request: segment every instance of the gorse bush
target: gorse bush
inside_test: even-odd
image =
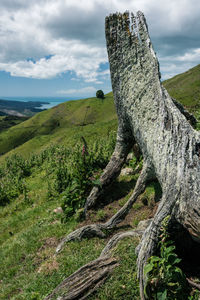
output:
[[[169,239],[169,235],[167,230],[169,218],[169,216],[164,219],[162,224],[161,231],[159,246],[160,246],[160,256],[153,256],[149,258],[149,260],[144,269],[144,272],[148,279],[145,288],[145,296],[150,299],[161,300],[169,299],[180,300],[187,299],[188,288],[185,275],[182,271],[178,266],[181,260],[177,256],[173,242]]]

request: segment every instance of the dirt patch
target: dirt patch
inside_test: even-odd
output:
[[[55,252],[55,250],[57,246],[58,242],[57,238],[53,237],[49,237],[51,238],[44,239],[42,240],[43,244],[38,250],[33,261],[33,265],[37,267],[39,266],[48,260],[51,259]]]
[[[56,247],[58,242],[57,238],[53,237],[48,238],[41,241],[43,241],[43,245],[39,248],[38,252],[42,251],[43,250],[46,248],[52,248]]]
[[[118,228],[121,227],[129,227],[133,228],[136,227],[139,222],[140,221],[146,219],[152,218],[155,214],[157,210],[158,204],[159,203],[152,204],[148,206],[143,204],[142,201],[138,200],[133,206],[129,213],[126,217],[118,226]],[[104,207],[103,209],[93,210],[88,211],[88,214],[87,219],[80,223],[78,227],[79,228],[83,226],[92,224],[97,223],[103,223],[107,221],[116,213],[117,213],[125,203],[124,198],[122,198],[109,204],[105,206]]]
[[[59,269],[59,265],[55,257],[49,259],[48,260],[41,264],[37,271],[39,273],[46,273],[44,274],[49,275],[53,273],[54,271],[58,271]]]

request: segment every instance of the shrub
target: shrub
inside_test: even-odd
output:
[[[97,90],[96,95],[97,98],[104,99],[105,97],[104,96],[104,92],[101,90]]]
[[[148,277],[144,292],[146,297],[152,299],[164,300],[167,299],[174,299],[179,300],[186,299],[187,292],[187,285],[186,278],[182,271],[178,266],[181,260],[177,256],[173,242],[169,240],[169,235],[167,231],[169,216],[164,219],[162,224],[160,237],[161,239],[159,243],[160,247],[160,256],[153,256],[149,258],[149,260],[144,269],[144,274]]]

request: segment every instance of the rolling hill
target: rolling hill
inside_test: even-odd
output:
[[[168,91],[171,96],[176,99],[191,111],[195,113],[196,110],[200,108],[200,65],[198,65],[193,68],[192,68],[185,72],[163,82],[163,84]]]
[[[134,174],[126,175],[120,175],[108,190],[105,198],[107,205],[103,208],[90,212],[89,218],[81,223],[79,209],[93,186],[98,183],[98,179],[114,148],[117,119],[113,101],[113,96],[110,92],[103,100],[92,98],[66,102],[48,110],[41,112],[21,123],[6,129],[5,124],[0,122],[4,128],[0,135],[0,162],[0,254],[0,300],[41,300],[53,290],[61,281],[82,266],[92,260],[97,258],[107,243],[107,239],[102,239],[96,238],[68,243],[58,255],[54,256],[56,247],[63,236],[82,225],[106,221],[118,211],[132,194],[142,166],[142,159],[138,164],[134,156],[124,165],[134,169]],[[120,263],[111,276],[102,287],[98,289],[97,294],[90,296],[90,300],[103,299],[101,300],[139,299],[139,293],[136,269],[136,261],[135,248],[138,243],[138,238],[132,237],[120,243],[114,250],[113,255],[118,258]],[[173,97],[182,103],[198,117],[200,113],[200,95],[199,86],[200,66],[198,66],[163,83]],[[129,215],[122,224],[123,228],[135,228],[140,221],[152,217],[157,208],[162,192],[158,182],[152,181],[134,205]],[[88,155],[83,156],[83,142],[79,139],[84,136],[88,144]],[[198,299],[199,291],[192,291],[192,295],[189,299]],[[108,239],[115,232],[107,232]],[[63,211],[58,210],[62,205]],[[123,230],[119,226],[118,231]]]
[[[51,145],[60,144],[75,143],[83,134],[86,138],[93,139],[97,136],[105,135],[112,128],[116,129],[117,125],[117,119],[113,102],[113,93],[108,93],[103,101],[96,98],[91,98],[80,100],[65,102],[45,111],[40,112],[28,120],[10,128],[0,134],[0,154],[2,155],[11,151],[12,154],[17,152],[28,157],[29,153],[38,152],[42,149]],[[176,99],[186,107],[190,111],[194,113],[197,117],[199,116],[200,100],[200,65],[197,66],[185,72],[163,82],[164,85],[172,97]]]
[[[82,100],[70,101],[60,104],[52,108],[37,114],[28,120],[10,128],[0,134],[0,151],[1,155],[9,152],[13,154],[18,152],[28,157],[29,153],[38,152],[46,147],[57,144],[76,143],[83,134],[85,138],[89,137],[92,140],[98,136],[106,135],[111,129],[116,129],[117,123],[117,119],[114,106],[112,93],[108,93],[103,101],[96,98],[91,98]]]

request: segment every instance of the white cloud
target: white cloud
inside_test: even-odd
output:
[[[199,63],[199,49],[195,50],[198,46],[200,35],[200,0],[171,0],[167,1],[161,0],[82,0],[28,0],[1,0],[0,7],[0,69],[9,72],[13,76],[18,76],[32,78],[52,78],[62,73],[69,71],[75,72],[76,76],[87,82],[101,83],[102,79],[106,79],[109,74],[109,70],[103,71],[98,67],[107,61],[107,55],[105,46],[104,29],[104,22],[105,16],[112,12],[130,10],[135,12],[140,9],[145,13],[150,30],[151,37],[155,40],[155,47],[160,57],[165,56],[172,61],[172,65],[161,58],[161,70],[166,74],[170,74],[170,68],[179,68],[179,63],[182,59],[186,67],[187,62]]]
[[[58,94],[67,95],[75,94],[78,95],[93,94],[97,91],[96,90],[94,87],[90,86],[86,87],[85,87],[78,89],[73,89],[63,90],[57,91]]]
[[[10,63],[0,63],[0,70],[4,70],[11,73],[12,76],[26,77],[43,79],[55,77],[57,75],[61,73],[69,71],[73,71],[80,77],[84,78],[86,82],[97,82],[99,64],[106,61],[105,57],[105,53],[104,49],[99,53],[98,48],[94,48],[92,49],[87,46],[80,45],[76,44],[76,49],[73,49],[73,45],[70,45],[70,43],[66,43],[66,48],[71,48],[71,50],[66,53],[58,50],[58,54],[53,55],[49,58],[42,58],[34,62],[31,60],[20,60],[16,62]]]
[[[162,80],[164,80],[170,78],[187,70],[197,65],[200,61],[200,48],[196,48],[198,49],[193,49],[192,48],[190,52],[187,52],[182,55],[163,56],[159,57],[159,60],[161,64],[162,68]]]
[[[196,48],[198,49],[194,49],[190,52],[186,52],[184,55],[180,56],[177,57],[177,60],[181,61],[185,61],[184,62],[186,61],[189,62],[198,61],[196,60],[200,61],[200,48]]]

